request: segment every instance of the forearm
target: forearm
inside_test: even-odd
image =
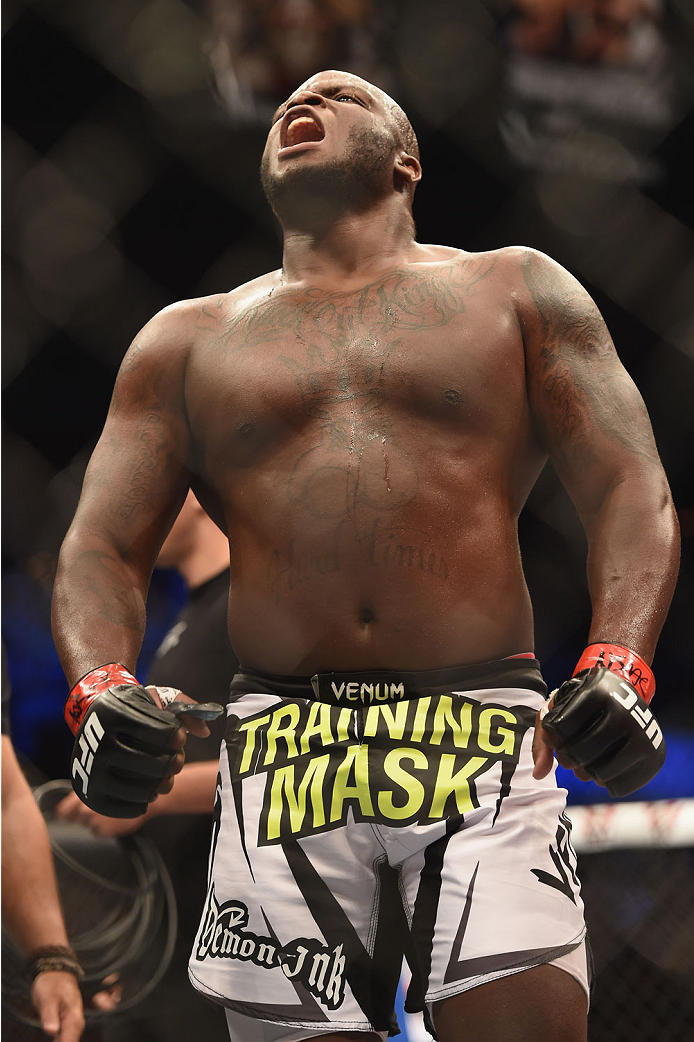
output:
[[[586,526],[589,540],[588,578],[592,604],[592,619],[588,642],[605,640],[628,647],[650,663],[673,595],[679,562],[679,533],[677,519],[664,474],[657,467],[645,471],[636,469],[626,478],[614,484],[604,499],[591,524]]]
[[[3,809],[2,911],[3,927],[25,955],[44,945],[67,945],[68,941],[59,902],[48,835],[44,820],[27,785],[26,790],[14,797]]]
[[[55,645],[68,681],[72,685],[87,671],[108,662],[120,662],[134,673],[145,627],[145,601],[149,575],[145,575],[126,559],[114,544],[101,537],[78,530],[69,534],[62,548],[53,596],[52,621]]]
[[[171,792],[161,795],[149,807],[144,818],[175,814],[197,814],[212,813],[214,802],[218,764],[216,760],[186,764],[183,769],[176,777]]]

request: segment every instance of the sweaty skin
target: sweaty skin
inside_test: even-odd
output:
[[[390,165],[379,165],[395,109],[389,98],[357,78],[330,71],[310,80],[280,110],[268,136],[262,174],[276,186],[272,198],[286,234],[283,267],[228,293],[177,303],[155,316],[135,339],[120,369],[106,425],[89,467],[79,508],[62,551],[54,602],[55,640],[70,682],[103,662],[118,661],[134,670],[143,630],[145,595],[155,557],[190,485],[229,539],[231,554],[230,636],[242,666],[282,675],[375,668],[428,669],[475,662],[533,650],[533,619],[516,537],[518,515],[548,455],[573,499],[587,532],[593,617],[590,637],[625,644],[650,661],[672,592],[677,565],[676,520],[643,402],[620,362],[595,304],[571,275],[538,251],[515,247],[479,254],[415,242],[409,204],[421,170],[417,158],[396,147]],[[346,179],[336,199],[326,187],[334,170],[370,151],[369,177]],[[301,115],[320,122],[321,140],[288,139],[287,121]]]
[[[653,623],[663,619],[669,592],[654,556],[671,516],[669,497],[641,398],[620,364],[596,308],[575,281],[545,256],[516,248],[481,254],[414,244],[408,262],[353,290],[283,283],[277,271],[227,294],[176,304],[149,322],[125,358],[102,439],[90,466],[80,510],[65,546],[57,597],[92,605],[101,628],[139,635],[143,609],[136,592],[191,480],[198,497],[229,536],[232,565],[230,635],[242,665],[274,673],[303,674],[324,670],[383,668],[425,669],[481,661],[533,649],[533,621],[518,548],[517,518],[549,451],[592,537],[589,564],[598,617],[593,630],[651,656]],[[129,651],[105,657],[134,663]],[[85,667],[102,663],[97,653]]]
[[[233,566],[230,626],[242,664],[280,673],[306,673],[318,670],[398,667],[413,669],[491,658],[532,647],[531,611],[521,569],[516,534],[517,515],[541,465],[542,456],[532,437],[518,324],[494,274],[499,258],[468,256],[445,248],[417,247],[410,263],[352,291],[280,286],[277,273],[211,308],[203,305],[212,337],[198,340],[199,349],[187,370],[192,431],[204,424],[206,414],[232,401],[233,426],[217,431],[206,447],[207,480],[217,493],[239,567]],[[487,311],[495,312],[492,336]]]
[[[533,617],[519,555],[517,521],[528,493],[549,456],[586,527],[593,618],[589,638],[627,646],[650,662],[674,587],[678,560],[676,518],[641,396],[622,367],[595,304],[571,275],[541,253],[516,247],[480,254],[415,242],[410,202],[421,173],[416,142],[402,111],[383,93],[355,76],[331,70],[307,80],[280,108],[269,133],[261,169],[264,187],[284,231],[283,267],[231,292],[175,304],[154,317],[136,338],[121,366],[105,428],[89,466],[77,515],[62,549],[54,599],[54,636],[69,682],[103,663],[119,662],[134,671],[144,629],[146,593],[154,560],[190,486],[229,539],[231,557],[230,636],[242,666],[270,673],[304,675],[333,670],[427,669],[466,664],[533,650]],[[434,1010],[440,1042],[524,1042],[531,1037],[585,1042],[586,998],[577,981],[556,966],[539,966],[448,998]],[[537,727],[536,777],[549,772],[553,759]],[[321,1036],[327,1042],[353,1037],[341,1033]]]

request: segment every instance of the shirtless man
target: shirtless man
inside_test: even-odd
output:
[[[587,977],[582,906],[552,755],[621,795],[647,782],[661,764],[665,744],[647,705],[655,684],[648,665],[671,598],[677,567],[677,522],[643,402],[620,363],[594,302],[568,273],[541,253],[516,247],[480,254],[415,242],[411,205],[421,170],[416,139],[403,111],[381,91],[353,75],[329,70],[309,79],[277,110],[260,168],[265,191],[284,231],[283,267],[230,293],[174,304],[144,326],[123,361],[103,435],[91,461],[78,511],[62,551],[54,602],[55,638],[72,690],[66,714],[78,738],[73,759],[74,787],[87,804],[105,814],[133,816],[173,783],[186,733],[172,712],[156,707],[134,678],[151,567],[190,486],[229,538],[231,553],[230,635],[243,670],[234,680],[218,786],[208,895],[189,970],[196,987],[226,1006],[231,1038],[243,1042],[385,1038],[403,944],[416,968],[413,1002],[424,997],[441,1042],[585,1039]],[[562,685],[549,712],[533,648],[533,618],[519,553],[516,521],[548,455],[572,497],[587,533],[592,623],[578,678]]]

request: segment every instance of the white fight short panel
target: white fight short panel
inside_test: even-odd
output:
[[[532,778],[532,724],[544,696],[525,687],[489,688],[414,697],[354,707],[268,693],[244,693],[229,705],[226,744],[220,763],[206,904],[190,961],[190,979],[201,992],[240,1014],[273,1024],[314,1031],[388,1031],[403,951],[414,968],[407,1008],[430,1004],[503,974],[562,958],[582,943],[585,927],[563,789],[558,789],[553,775],[539,782]]]

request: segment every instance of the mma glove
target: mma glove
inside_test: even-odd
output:
[[[583,768],[595,781],[606,786],[611,797],[626,796],[648,783],[659,771],[665,760],[666,747],[662,732],[648,705],[655,690],[655,682],[649,666],[634,653],[620,646],[609,644],[592,644],[583,653],[572,678],[560,686],[551,697],[551,707],[541,713],[542,725],[556,749],[572,767]]]
[[[65,708],[65,718],[76,739],[71,758],[72,785],[80,799],[93,811],[115,818],[132,818],[144,814],[150,801],[154,800],[163,781],[169,777],[179,749],[175,742],[175,736],[181,724],[174,713],[158,707],[150,694],[122,665],[113,663],[91,671],[82,678],[71,691]]]

